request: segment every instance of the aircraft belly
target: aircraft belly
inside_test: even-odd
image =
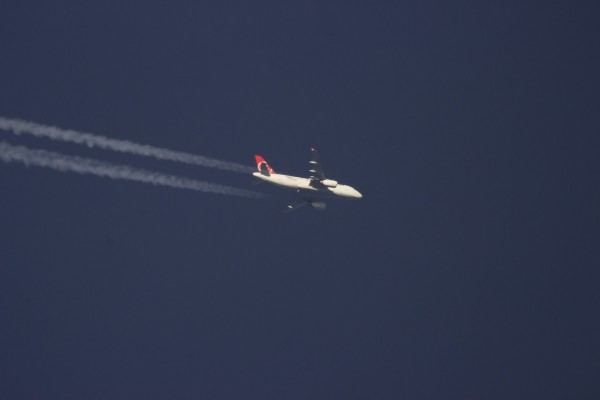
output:
[[[311,181],[308,179],[301,178],[283,175],[259,176],[257,175],[258,178],[275,185],[286,189],[295,191],[304,198],[308,200],[317,199],[346,197],[341,193],[337,193],[337,188],[319,187],[315,187],[311,185]]]
[[[298,192],[302,197],[310,199],[319,198],[327,198],[336,197],[335,193],[331,192],[332,191],[326,190],[312,189],[298,188]]]
[[[296,183],[290,180],[286,179],[273,179],[273,177],[268,178],[270,179],[264,179],[271,184],[281,187],[285,189],[292,190],[296,191],[298,188]]]

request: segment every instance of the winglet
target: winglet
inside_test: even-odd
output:
[[[255,159],[257,164],[257,168],[260,173],[268,176],[272,174],[275,174],[275,172],[262,156],[258,155],[255,155]]]

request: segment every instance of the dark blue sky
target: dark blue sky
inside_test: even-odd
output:
[[[310,145],[319,148],[327,175],[354,186],[366,196],[359,202],[331,201],[325,213],[305,208],[284,216],[279,212],[294,196],[262,185],[256,189],[272,195],[265,201],[206,194],[0,163],[0,397],[8,399],[252,398],[260,399],[599,398],[599,196],[598,183],[599,115],[598,8],[561,2],[504,2],[494,5],[477,2],[232,2],[191,3],[95,3],[5,2],[1,4],[0,115],[54,125],[252,165],[254,154],[262,154],[278,172],[307,175]],[[0,133],[3,141],[151,169],[251,189],[247,176]]]

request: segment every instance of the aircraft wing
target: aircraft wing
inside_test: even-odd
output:
[[[312,156],[311,160],[309,163],[310,166],[309,171],[309,176],[312,181],[317,181],[319,182],[326,179],[321,163],[320,163],[318,154],[316,149],[310,148]]]
[[[283,213],[288,213],[297,209],[308,204],[308,202],[306,201],[301,201],[299,200],[287,206]]]

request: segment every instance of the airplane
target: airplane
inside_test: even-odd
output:
[[[318,210],[326,210],[326,204],[323,200],[329,198],[362,199],[362,194],[350,186],[339,184],[337,181],[326,178],[316,150],[317,149],[311,148],[312,159],[309,163],[309,178],[305,178],[280,174],[276,173],[263,157],[259,155],[255,155],[258,171],[252,174],[263,181],[288,189],[294,190],[300,195],[301,199],[287,206],[284,213],[293,211],[305,205],[308,205]]]

